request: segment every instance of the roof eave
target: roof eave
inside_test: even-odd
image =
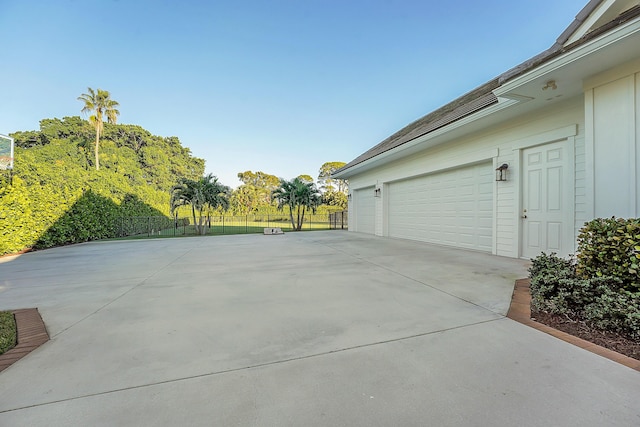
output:
[[[364,171],[391,158],[396,158],[398,153],[414,147],[436,138],[467,123],[492,114],[516,103],[526,101],[511,93],[519,87],[549,72],[549,70],[556,69],[607,44],[607,39],[618,37],[633,24],[628,21],[615,24],[612,28],[606,26],[579,40],[567,46],[562,46],[561,42],[569,38],[584,19],[600,4],[602,0],[592,0],[579,14],[573,24],[569,26],[552,47],[502,74],[498,79],[499,85],[492,91],[499,101],[496,105],[486,107],[481,110],[434,130],[366,158],[366,154],[373,151],[391,138],[401,138],[403,131],[412,125],[409,125],[366,152],[333,174],[335,178],[345,178]],[[452,102],[413,123],[415,123],[445,108],[456,101]],[[631,20],[635,19],[638,15],[632,13]],[[472,91],[457,100],[475,92]],[[363,160],[357,160],[364,156]]]
[[[332,177],[340,179],[347,179],[351,176],[364,172],[372,168],[384,163],[402,158],[416,151],[420,151],[446,142],[449,140],[442,140],[443,136],[453,131],[469,124],[490,116],[515,104],[519,104],[529,101],[531,98],[521,97],[502,97],[495,103],[447,125],[437,129],[391,149],[352,165],[347,165],[333,173]]]

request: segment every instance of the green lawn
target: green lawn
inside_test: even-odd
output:
[[[16,344],[17,333],[15,319],[13,313],[6,311],[0,311],[0,355],[13,348]]]
[[[206,235],[254,234],[263,233],[264,228],[280,228],[285,232],[292,232],[292,227],[290,221],[253,221],[243,218],[238,218],[237,220],[225,218],[225,221],[212,221],[211,227],[208,228]],[[187,225],[176,228],[172,227],[139,234],[137,235],[120,238],[125,240],[132,239],[158,238],[196,236],[194,225]],[[324,220],[319,221],[305,221],[301,231],[326,230],[330,229],[328,221]]]

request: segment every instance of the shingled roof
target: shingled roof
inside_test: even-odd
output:
[[[339,173],[359,164],[457,121],[465,117],[498,103],[498,100],[493,91],[508,81],[527,72],[552,59],[562,54],[572,50],[592,39],[640,15],[640,6],[636,6],[624,12],[615,19],[589,32],[578,40],[566,46],[564,45],[575,32],[589,16],[600,4],[603,0],[592,0],[582,9],[575,19],[550,48],[473,90],[408,125],[359,156],[334,173]]]

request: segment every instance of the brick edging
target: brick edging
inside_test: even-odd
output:
[[[14,315],[17,328],[17,345],[13,348],[0,356],[0,372],[7,368],[17,361],[49,340],[49,336],[43,321],[36,307],[35,308],[21,309],[11,311]]]
[[[611,360],[640,372],[640,361],[577,337],[535,321],[531,319],[530,302],[531,304],[530,288],[530,280],[528,278],[516,280],[511,303],[507,316],[509,318],[536,329],[591,352]]]

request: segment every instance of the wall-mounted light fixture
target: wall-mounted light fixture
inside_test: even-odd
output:
[[[507,181],[507,174],[508,164],[504,163],[496,169],[496,181]]]
[[[381,188],[376,188],[374,191],[374,197],[381,197]]]
[[[350,201],[352,199],[352,195],[350,192],[347,196],[348,200]]]

